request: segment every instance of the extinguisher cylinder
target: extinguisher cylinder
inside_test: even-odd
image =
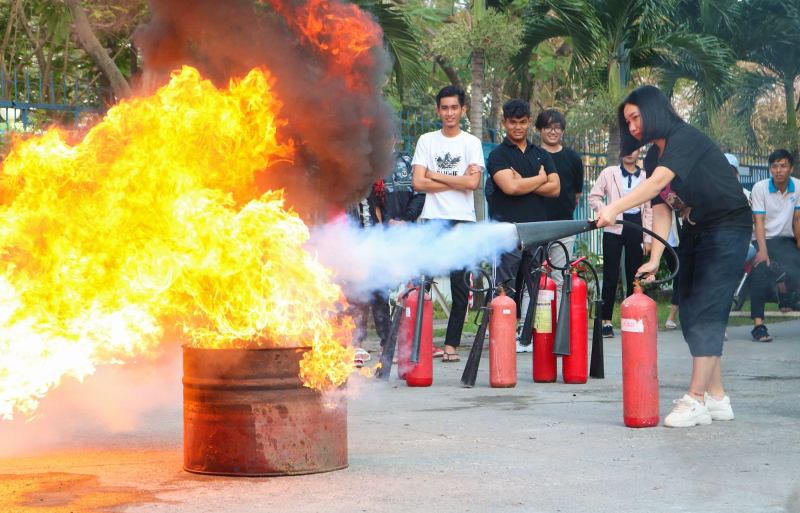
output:
[[[587,382],[588,378],[588,320],[587,287],[585,282],[578,275],[576,271],[571,275],[572,285],[572,290],[570,308],[570,354],[562,357],[562,375],[564,383],[573,384],[582,384]]]
[[[553,354],[556,327],[556,283],[546,275],[542,274],[535,313],[533,341],[533,380],[538,383],[555,382],[557,377],[557,355]]]
[[[502,291],[490,304],[491,310],[489,322],[490,348],[490,386],[496,388],[511,388],[516,386],[517,380],[516,333],[516,303]]]
[[[418,294],[415,290],[408,297],[406,313],[409,317],[403,319],[409,321],[408,342],[407,372],[405,376],[406,383],[410,387],[426,387],[431,386],[433,379],[433,359],[432,355],[433,343],[433,305],[429,294],[424,295],[422,323],[419,346],[419,363],[410,362],[411,348],[416,321],[416,310],[418,298]]]
[[[621,338],[623,385],[623,416],[624,424],[629,427],[648,427],[657,426],[659,422],[659,393],[657,351],[657,309],[654,301],[642,293],[642,289],[636,285],[633,293],[621,304]]]

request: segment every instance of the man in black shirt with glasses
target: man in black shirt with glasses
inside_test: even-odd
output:
[[[490,176],[486,186],[490,218],[496,221],[507,222],[531,222],[548,220],[544,201],[546,197],[557,197],[560,190],[560,183],[556,168],[549,153],[527,139],[531,122],[530,106],[525,100],[513,99],[503,104],[503,118],[502,123],[506,132],[506,136],[502,143],[493,149],[488,158],[487,169]],[[523,251],[515,250],[503,254],[497,270],[497,282],[502,283],[517,277],[523,257]],[[518,341],[518,352],[530,352],[532,348],[529,341]],[[527,293],[523,293],[521,305],[522,312],[527,312]]]

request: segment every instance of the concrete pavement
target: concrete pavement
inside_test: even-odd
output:
[[[737,419],[689,429],[629,429],[622,425],[620,338],[606,339],[606,380],[591,380],[586,385],[532,384],[530,355],[519,356],[519,383],[515,389],[493,389],[488,386],[488,360],[486,351],[475,389],[463,389],[459,381],[467,351],[461,349],[462,363],[434,362],[434,387],[412,390],[394,377],[389,384],[358,377],[350,381],[354,394],[349,403],[349,469],[325,474],[278,478],[226,478],[199,476],[182,471],[182,412],[179,400],[144,414],[135,430],[112,433],[90,425],[75,428],[67,440],[40,450],[38,454],[0,459],[0,512],[67,512],[90,511],[147,512],[380,512],[425,511],[615,512],[626,511],[685,512],[800,512],[800,320],[769,326],[776,341],[768,345],[749,341],[749,327],[730,328],[723,361],[723,374]],[[659,364],[662,418],[687,389],[692,361],[679,332],[659,332]]]

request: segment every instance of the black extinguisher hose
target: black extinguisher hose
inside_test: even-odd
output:
[[[656,239],[664,245],[666,250],[667,250],[671,253],[676,264],[675,268],[671,274],[667,278],[660,280],[655,280],[642,282],[643,284],[654,285],[658,285],[672,281],[677,275],[679,270],[680,264],[677,253],[676,252],[667,241],[652,231],[642,226],[632,222],[623,220],[616,220],[615,223],[621,225],[630,227],[645,233]],[[643,274],[636,277],[639,278],[643,278]]]

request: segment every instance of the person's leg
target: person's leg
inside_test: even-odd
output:
[[[765,313],[765,305],[767,298],[773,287],[772,278],[772,274],[765,261],[751,269],[749,278],[750,282],[750,301],[751,317],[754,326],[753,335],[755,340],[760,341],[767,341],[770,337],[763,327],[760,332],[758,327],[764,325],[763,320]]]
[[[724,398],[725,394],[722,382],[721,369],[721,357],[716,359],[716,363],[712,372],[710,380],[706,388],[706,392],[713,398],[720,399]]]
[[[459,348],[465,318],[468,308],[468,303],[469,291],[464,280],[466,269],[463,269],[450,272],[450,286],[452,302],[451,310],[446,332],[444,353],[450,354],[454,354],[458,346]]]
[[[670,329],[675,329],[675,321],[678,310],[679,300],[679,281],[676,275],[676,277],[672,282],[671,306],[669,314],[665,324]],[[668,268],[671,272],[674,271],[677,262],[671,252],[665,249],[663,254]]]
[[[605,232],[602,239],[603,253],[603,264],[602,297],[603,302],[602,313],[603,324],[610,324],[612,319],[614,306],[616,297],[617,283],[619,279],[619,270],[623,244],[623,240],[621,235]]]
[[[389,306],[389,299],[388,295],[384,290],[373,292],[370,304],[371,306],[377,334],[380,339],[380,346],[383,348],[390,335],[391,323],[391,318]]]
[[[627,226],[623,228],[623,236],[625,248],[625,259],[626,291],[628,297],[634,293],[634,283],[637,271],[643,262],[642,234],[636,230]]]
[[[680,310],[683,333],[693,357],[692,377],[687,395],[678,401],[678,406],[664,420],[665,426],[684,427],[710,423],[712,417],[704,399],[706,391],[712,396],[725,395],[722,383],[720,358],[722,354],[723,338],[740,269],[744,264],[749,233],[730,230],[720,230],[685,236],[681,243],[681,263],[686,271],[681,281]]]

